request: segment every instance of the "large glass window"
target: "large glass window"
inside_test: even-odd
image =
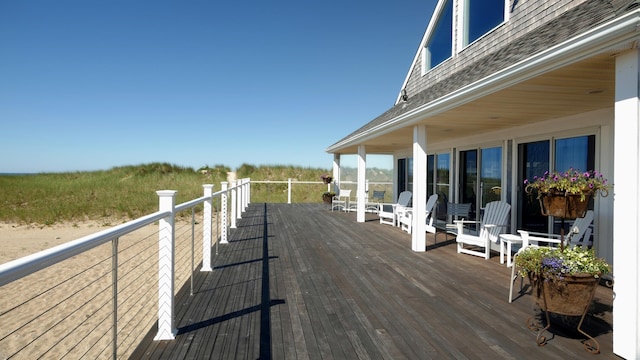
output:
[[[595,162],[595,136],[584,136],[571,138],[559,139],[555,140],[555,171],[566,171],[572,168],[576,170],[584,171],[593,170]]]
[[[440,14],[435,28],[426,44],[423,54],[423,62],[424,70],[431,69],[451,57],[452,53],[453,33],[452,29],[453,25],[452,0],[448,0]]]
[[[505,0],[464,0],[464,18],[463,23],[464,25],[462,37],[463,47],[478,39],[504,21],[505,11]]]
[[[435,193],[438,195],[438,201],[436,207],[436,215],[438,219],[446,220],[446,208],[449,197],[449,190],[450,186],[449,182],[450,176],[450,153],[440,153],[442,154],[429,155],[427,159],[427,195],[429,196]]]
[[[470,219],[479,219],[481,214],[478,210],[482,210],[488,202],[501,200],[502,168],[502,147],[490,147],[486,148],[474,149],[460,152],[460,196],[459,201],[462,203],[472,203],[471,208]]]
[[[524,229],[532,231],[559,233],[561,222],[557,219],[541,215],[539,202],[536,198],[526,193],[523,183],[524,179],[531,181],[537,176],[543,176],[546,171],[553,170],[564,172],[571,168],[582,171],[594,170],[595,162],[595,135],[589,135],[554,139],[553,142],[546,140],[521,144],[519,146],[519,171],[518,190],[520,194],[520,200],[518,212],[518,227]],[[593,202],[588,207],[593,209]],[[553,164],[549,160],[553,158]]]

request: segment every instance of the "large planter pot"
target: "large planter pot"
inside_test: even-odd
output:
[[[327,204],[331,204],[334,195],[330,194],[324,194],[322,195],[323,203]]]
[[[587,210],[589,202],[593,194],[592,192],[585,194],[585,200],[581,201],[581,194],[566,194],[563,192],[550,192],[544,193],[539,197],[542,216],[553,216],[564,219],[575,219],[584,216]]]
[[[572,316],[581,316],[586,312],[590,304],[598,284],[599,279],[590,274],[577,274],[575,275],[568,275],[562,280],[547,280],[540,278],[532,278],[531,283],[533,287],[533,293],[536,303],[544,310],[558,314]]]
[[[582,330],[581,327],[598,285],[598,279],[592,275],[588,274],[578,274],[576,275],[567,275],[564,280],[545,280],[544,278],[532,276],[529,277],[533,288],[534,301],[543,311],[546,316],[546,324],[544,327],[540,326],[533,321],[534,317],[528,318],[527,323],[529,328],[538,331],[536,341],[538,345],[543,346],[547,343],[547,339],[544,333],[551,325],[549,313],[567,316],[581,316],[576,328],[576,330],[588,338],[583,343],[584,348],[589,352],[596,354],[600,352],[600,346],[596,339]]]

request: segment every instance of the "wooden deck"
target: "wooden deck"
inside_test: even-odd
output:
[[[410,236],[397,228],[381,224],[369,214],[368,222],[356,223],[354,213],[330,212],[324,204],[251,204],[230,236],[230,244],[220,246],[220,253],[213,259],[214,271],[196,274],[194,295],[184,288],[176,299],[176,325],[179,332],[175,341],[152,341],[157,329],[152,329],[144,341],[133,354],[134,359],[536,359],[620,359],[612,353],[612,290],[603,286],[598,288],[592,310],[582,328],[600,342],[601,354],[591,355],[583,349],[581,336],[552,327],[554,334],[543,348],[536,345],[535,334],[526,327],[525,320],[536,311],[528,294],[508,303],[509,268],[500,264],[497,253],[489,260],[456,253],[451,235],[447,243],[441,234],[436,245],[432,237],[428,237],[428,251],[421,253],[411,251]]]

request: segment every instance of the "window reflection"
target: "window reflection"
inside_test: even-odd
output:
[[[443,10],[440,15],[434,30],[426,45],[423,58],[424,65],[425,69],[431,69],[451,57],[452,51],[452,41],[453,37],[452,26],[452,0],[447,1]]]

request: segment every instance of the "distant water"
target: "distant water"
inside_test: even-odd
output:
[[[18,176],[31,175],[35,175],[35,173],[0,173],[0,176]]]

